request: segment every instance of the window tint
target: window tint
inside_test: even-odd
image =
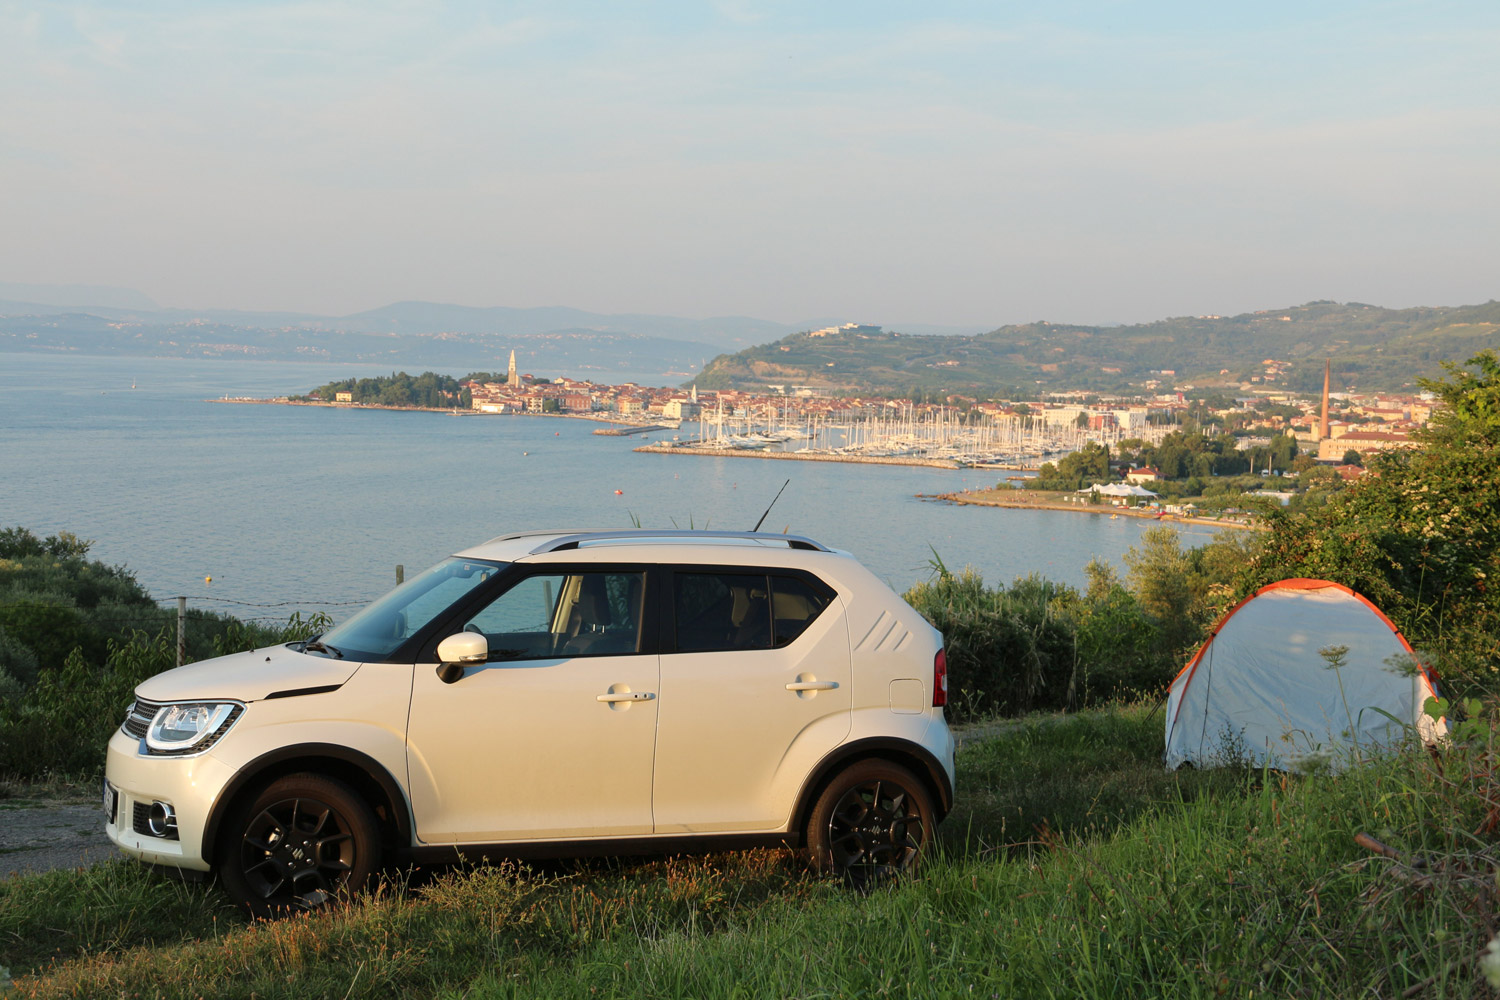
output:
[[[676,625],[676,649],[681,652],[697,652],[770,648],[772,644],[771,603],[767,577],[763,575],[716,573],[677,573],[674,577],[674,606]]]
[[[563,657],[633,653],[640,649],[644,573],[545,573],[524,577],[467,620],[463,629],[484,634],[489,642],[491,660]]]
[[[774,645],[779,648],[793,642],[823,610],[829,603],[829,595],[797,577],[771,577]]]

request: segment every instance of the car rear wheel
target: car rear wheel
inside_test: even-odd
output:
[[[313,774],[297,774],[277,779],[256,795],[243,801],[230,818],[217,869],[221,885],[238,904],[255,916],[274,916],[318,907],[336,899],[352,897],[362,891],[379,864],[380,842],[377,824],[369,807],[352,789],[337,780]]]
[[[850,883],[864,888],[915,868],[935,826],[932,799],[924,784],[905,768],[885,760],[873,759],[856,763],[841,772],[823,789],[811,812],[806,841],[815,868],[843,875]]]

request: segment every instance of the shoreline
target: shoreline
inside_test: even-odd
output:
[[[668,444],[649,444],[636,447],[632,451],[648,453],[688,455],[712,457],[766,459],[775,460],[829,462],[848,464],[869,464],[935,468],[956,471],[962,468],[950,460],[892,456],[854,456],[814,453],[775,452],[751,449],[729,449],[675,446]]]
[[[1022,489],[965,491],[934,494],[916,494],[916,499],[950,504],[1028,510],[1046,510],[1105,515],[1247,530],[1265,530],[1260,524],[1205,516],[1188,516],[1114,505],[1061,502],[1058,494],[1041,495]],[[930,468],[951,471],[975,471],[973,466],[961,466],[949,459],[894,456],[867,456],[703,447],[669,443],[651,443],[635,446],[632,451],[641,453],[753,459]],[[213,403],[296,406],[437,413],[464,416],[567,418],[611,425],[625,430],[598,429],[593,433],[624,437],[672,429],[608,416],[580,413],[486,413],[474,410],[300,400],[285,398],[223,397],[204,400]],[[1025,471],[1013,466],[984,467],[998,472]]]
[[[1025,493],[1020,490],[1007,491],[986,491],[978,493],[961,492],[938,494],[918,494],[917,499],[954,504],[1015,509],[1068,511],[1116,516],[1247,530],[1265,530],[1261,525],[1240,521],[1204,516],[1189,516],[1125,507],[1116,507],[1106,504],[1068,503],[1055,499],[1056,495],[1027,497],[1008,496],[1007,493]]]
[[[608,416],[580,413],[551,412],[547,413],[491,413],[470,409],[447,407],[442,408],[376,404],[297,400],[287,398],[217,397],[204,400],[205,402],[227,404],[275,405],[328,408],[355,410],[375,410],[447,414],[464,417],[538,417],[576,419],[627,427],[641,426],[634,422]]]

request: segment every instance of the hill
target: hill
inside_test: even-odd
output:
[[[407,300],[345,316],[323,316],[312,313],[231,309],[165,309],[135,291],[87,286],[0,285],[0,348],[9,351],[86,351],[180,357],[208,354],[243,354],[261,358],[324,357],[337,362],[402,360],[411,365],[447,360],[432,344],[433,339],[466,341],[490,350],[522,349],[527,339],[564,336],[579,343],[597,336],[601,352],[621,346],[644,357],[667,358],[665,369],[685,370],[722,351],[735,351],[806,327],[744,316],[714,316],[704,319],[625,313],[599,313],[559,306],[525,310],[502,306],[477,307]],[[455,363],[480,364],[492,360],[491,354],[463,355]],[[644,366],[635,363],[606,366],[638,371]],[[952,328],[932,328],[940,333],[970,333]],[[556,342],[545,355],[556,354]]]
[[[1235,388],[1254,379],[1257,384],[1303,392],[1320,389],[1324,358],[1333,358],[1334,389],[1395,390],[1414,387],[1417,377],[1438,375],[1441,361],[1468,358],[1482,349],[1500,347],[1500,302],[1458,307],[1429,307],[1395,310],[1364,304],[1323,301],[1233,316],[1180,317],[1126,326],[1103,327],[1042,321],[1004,327],[973,337],[904,335],[898,332],[853,332],[814,337],[805,332],[713,360],[694,381],[701,388],[763,389],[768,384],[797,384],[850,392],[902,394],[932,392],[1029,397],[1039,391],[1080,390],[1133,393],[1182,386]],[[1280,363],[1268,376],[1268,360]]]
[[[366,332],[299,323],[259,326],[202,318],[176,318],[154,314],[146,318],[110,318],[90,312],[59,312],[0,317],[0,351],[132,356],[379,363],[396,368],[451,368],[464,371],[505,369],[512,349],[524,371],[559,372],[605,382],[650,371],[685,378],[719,348],[661,337],[585,329],[567,329],[528,334],[448,332]]]

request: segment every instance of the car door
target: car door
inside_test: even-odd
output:
[[[432,845],[639,835],[651,832],[651,781],[657,714],[658,661],[646,611],[645,570],[543,567],[512,581],[492,600],[454,620],[450,629],[482,632],[489,642],[490,662],[469,668],[455,683],[443,683],[432,663],[415,670],[408,730],[408,771],[418,839]]]
[[[708,568],[678,568],[670,574],[666,592],[654,794],[655,828],[658,834],[776,830],[786,821],[801,783],[820,758],[848,736],[852,701],[848,636],[839,599],[832,589],[804,573]]]

